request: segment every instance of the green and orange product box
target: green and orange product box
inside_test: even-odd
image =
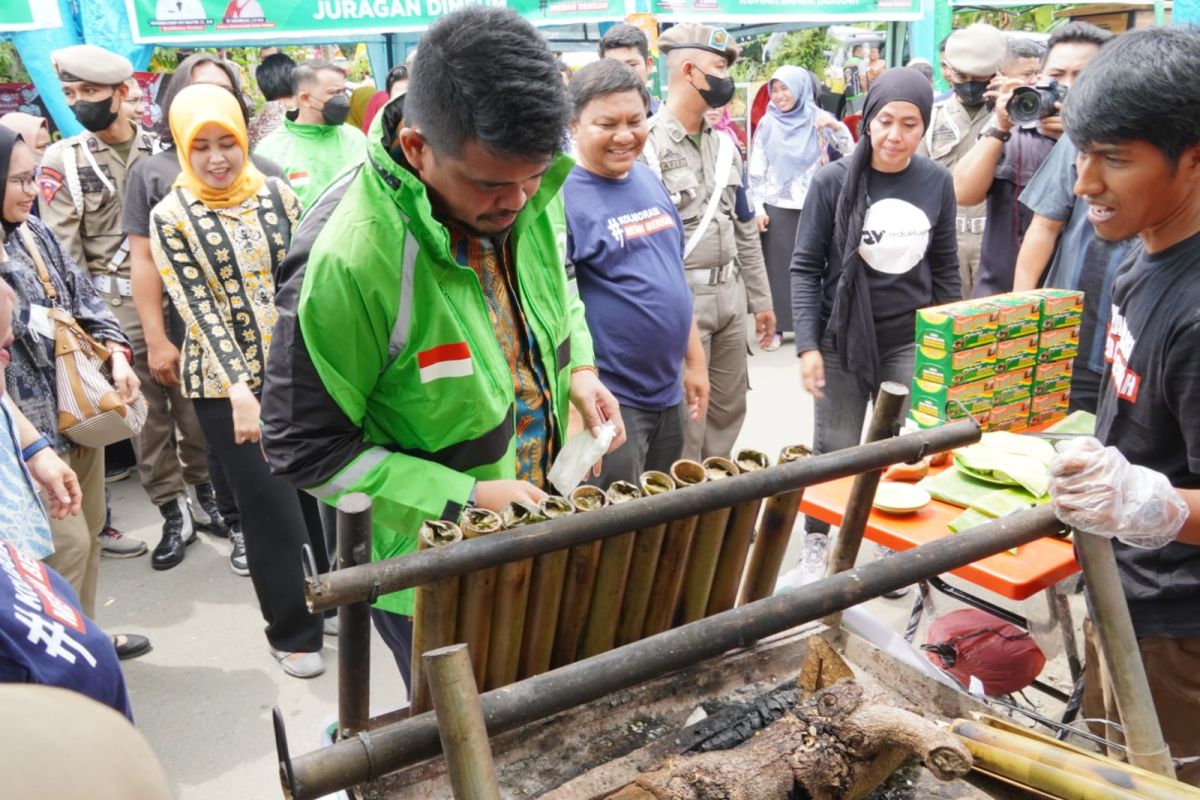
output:
[[[1022,371],[1032,367],[1037,363],[1039,342],[1038,334],[1001,341],[996,344],[996,372],[1000,374],[1018,370]]]
[[[928,348],[951,352],[973,349],[997,341],[999,309],[987,301],[960,301],[917,311],[915,341],[919,348]]]
[[[987,430],[1018,430],[1027,427],[1032,405],[1031,397],[1001,405],[994,405],[990,413],[987,425],[985,426]]]
[[[1034,395],[1044,395],[1070,389],[1073,373],[1073,360],[1067,359],[1037,364],[1033,369],[1031,389]]]
[[[956,351],[952,351],[922,346],[917,347],[915,363],[914,380],[929,382],[949,386],[975,382],[993,376],[996,371],[996,342],[978,347]]]
[[[1041,298],[1014,293],[983,298],[997,310],[997,339],[1001,341],[1020,338],[1037,334],[1040,328],[1042,304]]]
[[[1077,356],[1079,347],[1079,326],[1075,327],[1045,330],[1040,333],[1038,344],[1037,363],[1042,364],[1072,359]]]
[[[993,403],[991,382],[987,379],[970,383],[948,386],[937,383],[914,380],[911,398],[911,407],[913,411],[928,417],[949,420],[965,418],[989,410]]]
[[[1028,422],[1031,426],[1039,425],[1067,417],[1071,392],[1067,390],[1033,396],[1031,401]]]
[[[1039,330],[1046,331],[1079,326],[1082,320],[1084,293],[1080,291],[1050,288],[1045,288],[1019,293],[1023,296],[1038,298],[1041,302],[1039,317]]]

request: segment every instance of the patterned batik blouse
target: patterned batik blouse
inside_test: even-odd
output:
[[[185,336],[181,351],[182,391],[188,398],[226,398],[231,385],[244,381],[254,392],[259,393],[277,311],[274,303],[275,281],[301,212],[300,202],[289,186],[270,177],[257,194],[230,208],[209,208],[185,188],[176,188],[151,211],[151,252],[172,303],[185,324]]]

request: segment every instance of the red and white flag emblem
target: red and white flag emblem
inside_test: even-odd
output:
[[[287,177],[290,184],[294,186],[301,186],[306,185],[309,181],[309,173],[306,171],[298,171],[300,170],[288,173]]]
[[[441,345],[428,350],[418,352],[417,356],[421,382],[425,383],[442,378],[463,377],[473,375],[473,364],[469,347],[466,342]]]

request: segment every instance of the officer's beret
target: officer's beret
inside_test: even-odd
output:
[[[999,71],[1003,63],[1006,52],[1006,44],[1003,34],[996,28],[988,24],[978,23],[953,32],[946,43],[945,58],[948,65],[961,74],[979,77],[990,77]]]
[[[50,55],[52,63],[61,81],[83,81],[103,85],[118,85],[133,76],[133,66],[127,58],[94,45],[82,44],[52,51]]]
[[[739,50],[732,36],[723,28],[694,23],[684,23],[675,25],[659,36],[659,49],[664,53],[674,49],[683,49],[688,48],[706,50],[726,57],[728,64],[732,65],[738,58]]]

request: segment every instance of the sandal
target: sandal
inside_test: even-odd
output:
[[[116,634],[111,636],[114,648],[119,659],[124,660],[140,656],[150,651],[151,643],[147,637],[134,634]]]
[[[778,350],[782,343],[782,333],[776,332],[768,345],[764,349],[765,351],[772,352]]]

